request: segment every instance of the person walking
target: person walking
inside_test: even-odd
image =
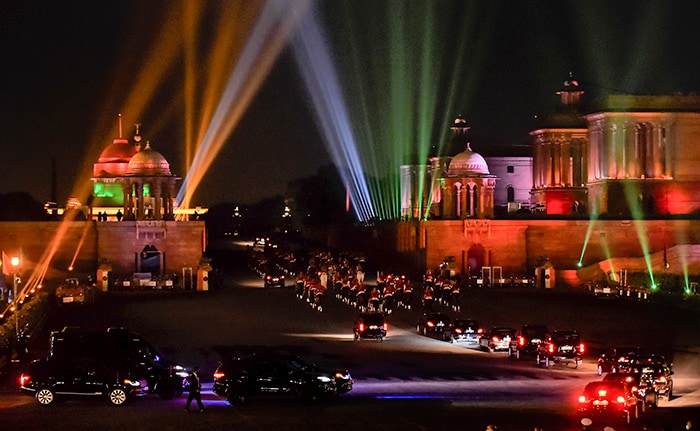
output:
[[[185,411],[190,412],[189,407],[193,400],[196,400],[199,408],[199,412],[203,412],[205,409],[201,400],[201,380],[199,374],[199,367],[194,367],[192,372],[189,378],[189,393],[185,409]]]

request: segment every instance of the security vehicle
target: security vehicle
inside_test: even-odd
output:
[[[639,401],[636,396],[631,390],[630,387],[621,382],[609,381],[598,381],[588,383],[579,397],[578,402],[578,413],[583,417],[600,417],[611,420],[620,421],[626,424],[631,423],[632,419],[639,417]]]
[[[453,343],[462,342],[474,344],[478,344],[483,331],[478,322],[478,321],[471,319],[456,319],[453,323],[449,336],[449,340]]]
[[[113,368],[99,361],[91,359],[83,359],[75,361],[67,361],[51,358],[34,360],[25,372],[20,375],[19,382],[21,391],[33,395],[39,404],[47,406],[53,404],[57,398],[104,397],[114,405],[123,405],[130,397],[146,395],[149,389],[147,381],[139,376],[138,372],[124,368]]]
[[[647,377],[640,373],[618,372],[606,374],[602,381],[613,381],[620,382],[629,386],[630,390],[634,393],[639,401],[642,411],[645,412],[650,408],[654,408],[658,406],[658,394],[652,382]]]
[[[313,401],[326,397],[336,396],[350,391],[353,385],[353,381],[348,370],[329,371],[325,370],[297,355],[273,352],[263,352],[229,358],[221,362],[214,374],[214,380],[213,391],[218,395],[227,399],[230,404],[245,402],[251,398],[262,397],[271,397],[276,398],[286,396],[296,397],[308,401]]]
[[[383,341],[387,334],[388,326],[382,313],[374,312],[367,313],[360,313],[354,322],[353,327],[354,340],[358,341],[362,339],[374,339],[379,341]]]
[[[94,289],[86,284],[80,282],[78,278],[69,278],[57,286],[54,295],[58,304],[82,304],[92,302],[94,299]]]
[[[78,327],[66,327],[59,331],[53,331],[50,336],[50,348],[49,357],[54,360],[68,362],[84,359],[92,359],[114,369],[122,369],[126,368],[144,377],[147,381],[150,392],[158,394],[164,400],[172,399],[183,392],[186,387],[190,373],[185,367],[162,357],[158,352],[147,340],[123,327],[112,327],[104,331],[91,331],[82,329]]]
[[[573,363],[577,369],[581,362],[585,347],[578,332],[574,330],[558,330],[550,333],[546,339],[541,342],[538,348],[536,356],[536,363],[541,366],[549,367],[556,363]]]
[[[490,331],[483,333],[479,342],[481,349],[491,352],[496,351],[508,351],[512,340],[515,338],[516,330],[510,327],[493,327]]]
[[[549,333],[548,327],[544,325],[523,325],[518,331],[514,338],[510,340],[509,351],[509,356],[518,359],[520,359],[522,355],[534,355],[537,353],[539,346],[547,337]]]
[[[598,359],[598,375],[601,375],[605,373],[628,372],[632,363],[641,355],[641,349],[638,347],[615,347],[601,354]]]
[[[435,312],[426,312],[421,316],[416,325],[416,332],[425,335],[438,335],[441,339],[446,340],[452,328],[452,321],[450,317],[443,313]]]

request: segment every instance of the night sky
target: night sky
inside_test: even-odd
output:
[[[552,110],[557,101],[556,92],[572,70],[586,92],[585,100],[608,94],[649,94],[700,93],[700,3],[685,1],[541,1],[324,0],[318,3],[343,83],[353,72],[352,58],[344,54],[350,43],[370,58],[384,54],[371,50],[386,49],[387,26],[396,25],[396,17],[404,17],[411,33],[399,42],[406,48],[423,46],[425,34],[437,34],[435,58],[441,58],[440,81],[428,94],[435,94],[435,117],[442,119],[464,114],[472,128],[473,149],[486,151],[489,146],[527,142],[532,117]],[[25,191],[41,202],[52,199],[51,166],[55,159],[58,183],[57,198],[61,204],[69,197],[84,165],[91,165],[115,136],[118,113],[124,116],[124,136],[131,136],[134,122],[142,123],[143,138],[167,158],[175,175],[184,176],[187,170],[182,150],[185,132],[181,102],[184,73],[175,67],[148,100],[138,119],[120,106],[143,64],[138,61],[150,58],[150,46],[175,1],[37,0],[0,0],[0,142],[4,153],[0,159],[0,193]],[[331,163],[290,50],[285,48],[195,194],[192,204],[209,206],[222,202],[250,203],[285,192],[290,180],[315,174],[319,166]],[[428,3],[440,5],[434,21],[422,18]],[[445,131],[437,120],[433,126],[436,139]],[[356,105],[355,94],[346,94],[347,104]],[[217,6],[244,2],[219,0]],[[200,49],[209,49],[203,35]],[[456,58],[460,70],[453,70]],[[397,72],[386,70],[387,77]]]

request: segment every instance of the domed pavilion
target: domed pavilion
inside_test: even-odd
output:
[[[141,138],[137,127],[134,145],[120,136],[104,149],[93,169],[93,196],[92,207],[107,215],[130,220],[173,220],[176,194],[176,183],[180,178],[172,174],[169,163],[162,154],[152,148],[148,142],[141,148]]]

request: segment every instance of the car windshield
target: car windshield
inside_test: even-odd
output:
[[[551,338],[556,342],[560,344],[570,344],[568,345],[578,344],[580,340],[579,334],[568,332],[564,333],[554,333]]]
[[[474,321],[462,320],[459,320],[455,321],[455,327],[464,328],[470,328],[475,329],[479,327],[478,323]]]

